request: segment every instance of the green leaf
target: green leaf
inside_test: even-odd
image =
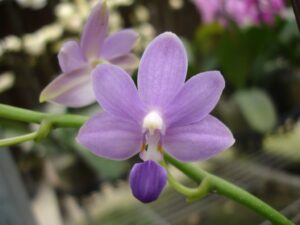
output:
[[[238,88],[245,88],[249,79],[254,75],[253,69],[258,62],[259,64],[261,59],[265,59],[276,45],[277,41],[277,37],[276,33],[272,30],[266,27],[253,27],[243,30],[234,30],[234,32],[229,31],[222,35],[216,50],[221,69],[225,77],[230,83],[233,87]]]
[[[269,96],[263,91],[259,89],[251,89],[249,90],[237,91],[234,96],[234,98],[242,113],[246,120],[249,124],[251,128],[257,131],[262,133],[267,132],[274,128],[276,121],[276,112],[273,104]]]
[[[222,26],[220,24],[216,23],[212,23],[210,24],[206,24],[199,26],[199,27],[196,31],[195,40],[195,44],[199,51],[205,54],[207,54],[214,49],[216,44],[219,40],[220,36],[223,34],[224,30]]]
[[[242,40],[242,36],[238,34],[234,34],[230,35],[224,35],[220,41],[218,46],[217,53],[218,59],[223,73],[226,79],[236,88],[240,88],[244,87],[246,82],[247,76],[249,72],[252,60],[249,54],[249,51],[245,50],[246,47]]]

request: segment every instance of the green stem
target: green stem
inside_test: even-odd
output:
[[[182,194],[187,197],[187,201],[190,202],[198,200],[204,197],[209,193],[210,189],[209,179],[207,178],[204,179],[197,188],[190,188],[185,186],[180,183],[168,172],[168,181],[169,185],[175,189],[178,192]]]
[[[39,142],[43,139],[47,137],[48,135],[52,130],[52,124],[51,122],[47,120],[43,120],[40,125],[39,130],[38,128],[37,134],[34,140],[37,142]]]
[[[236,186],[216,176],[189,164],[183,164],[165,153],[165,160],[177,168],[196,182],[200,183],[208,180],[209,190],[214,190],[218,193],[244,205],[278,225],[294,225],[294,224],[274,209],[256,197]],[[37,112],[6,105],[0,103],[0,118],[8,119],[25,122],[42,124],[41,130],[22,136],[0,140],[0,147],[20,143],[31,140],[39,139],[48,134],[52,127],[74,127],[79,128],[89,118],[85,116],[66,114],[63,115],[59,114],[53,114]]]
[[[199,183],[205,179],[205,178],[209,178],[210,187],[218,193],[227,197],[248,207],[277,225],[296,225],[277,211],[256,197],[242,189],[230,183],[223,179],[209,173],[199,168],[189,164],[184,164],[178,161],[167,154],[165,154],[164,157],[166,161],[174,166],[185,174],[193,180]]]
[[[54,114],[38,112],[33,111],[16,107],[0,104],[0,118],[8,119],[12,120],[32,123],[36,123],[40,124],[42,121],[47,120],[55,127],[79,127],[89,118],[85,116],[66,114]]]
[[[0,140],[0,147],[4,147],[18,144],[28,141],[31,141],[35,139],[37,135],[37,132],[34,132],[24,135],[16,137],[4,139]]]

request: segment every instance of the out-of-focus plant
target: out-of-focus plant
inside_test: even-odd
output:
[[[258,25],[262,23],[273,24],[276,16],[281,14],[284,8],[284,4],[283,0],[213,0],[209,1],[201,0],[194,0],[195,5],[196,5],[200,12],[203,22],[210,23],[215,21],[225,26],[226,26],[233,22],[239,26],[243,27],[244,26]]]
[[[284,5],[284,1],[266,1],[262,0],[236,1],[221,1],[217,0],[211,1],[200,1],[195,0],[194,2],[199,10],[203,22],[196,31],[194,43],[195,48],[193,52],[196,59],[195,64],[191,65],[192,68],[200,66],[201,69],[219,68],[224,74],[229,83],[230,87],[228,94],[231,96],[224,100],[222,109],[232,107],[237,110],[224,110],[229,113],[226,117],[231,117],[232,127],[237,127],[235,130],[240,133],[244,130],[242,120],[238,121],[237,113],[242,115],[244,123],[248,124],[248,127],[255,132],[262,134],[272,131],[278,122],[278,112],[274,103],[274,92],[272,92],[272,80],[277,79],[279,73],[292,77],[289,73],[293,74],[292,70],[297,70],[299,66],[294,63],[297,58],[299,59],[299,37],[297,33],[297,29],[291,9]],[[292,48],[293,51],[286,50]]]
[[[47,0],[16,0],[17,3],[21,6],[25,8],[29,8],[37,10],[43,8],[47,4]]]

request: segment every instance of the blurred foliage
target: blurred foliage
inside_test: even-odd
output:
[[[127,161],[114,161],[101,158],[93,154],[88,151],[83,147],[77,144],[74,138],[78,133],[72,129],[68,130],[69,129],[59,129],[54,134],[56,140],[60,142],[60,144],[64,148],[56,148],[53,153],[56,155],[62,154],[61,150],[65,148],[65,153],[70,154],[75,154],[79,156],[92,170],[96,172],[101,179],[104,180],[112,181],[122,176],[128,167],[129,167]]]
[[[276,118],[276,114],[274,106],[271,100],[267,94],[263,91],[258,89],[246,89],[248,90],[238,91],[233,95],[241,111],[245,117],[251,128],[259,132],[264,133],[271,131],[275,127],[277,119]]]
[[[238,89],[260,84],[265,79],[276,69],[281,66],[289,66],[284,64],[280,65],[273,62],[279,59],[289,62],[295,67],[294,60],[299,58],[299,44],[295,44],[296,39],[299,43],[299,37],[295,21],[287,21],[279,20],[272,26],[253,26],[242,29],[238,28],[233,25],[229,27],[225,28],[217,24],[207,24],[199,27],[196,33],[194,42],[196,47],[195,53],[201,60],[199,66],[207,69],[211,69],[218,66],[222,71],[227,80],[234,89]],[[292,47],[293,51],[289,51]],[[273,68],[270,68],[270,63]]]
[[[297,101],[294,101],[288,105],[284,98],[293,99],[299,98],[299,94],[288,87],[290,86],[298,86],[299,65],[300,51],[300,38],[296,23],[292,16],[285,18],[277,18],[276,22],[272,26],[264,25],[240,28],[232,24],[225,26],[215,23],[200,25],[195,33],[193,53],[196,61],[190,66],[196,70],[212,70],[219,69],[225,77],[227,86],[226,91],[229,96],[228,100],[222,102],[221,111],[217,114],[229,121],[229,125],[236,132],[243,132],[245,125],[238,125],[239,121],[241,124],[246,123],[248,128],[261,134],[272,131],[278,124],[278,118],[285,120],[290,112],[299,110],[299,105]],[[238,120],[237,111],[237,109],[244,120]],[[279,93],[278,89],[283,83],[285,85]],[[281,105],[285,105],[284,109]],[[284,119],[281,115],[285,115]]]

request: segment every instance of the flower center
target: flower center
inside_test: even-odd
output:
[[[158,112],[154,111],[148,113],[145,117],[143,121],[143,128],[149,130],[150,135],[153,135],[155,131],[156,130],[160,130],[160,132],[163,128],[163,120],[161,116],[160,116]]]
[[[162,160],[162,149],[160,143],[161,134],[163,133],[164,125],[163,119],[162,118],[159,113],[155,111],[151,111],[151,112],[147,114],[144,118],[143,123],[143,127],[145,130],[145,143],[142,148],[141,151],[141,157],[144,161],[149,160],[153,160],[157,162]],[[145,152],[145,148],[147,144],[147,149]]]
[[[99,64],[102,64],[107,63],[109,62],[105,60],[100,58],[95,58],[90,60],[89,59],[90,65],[91,65],[93,69]]]

